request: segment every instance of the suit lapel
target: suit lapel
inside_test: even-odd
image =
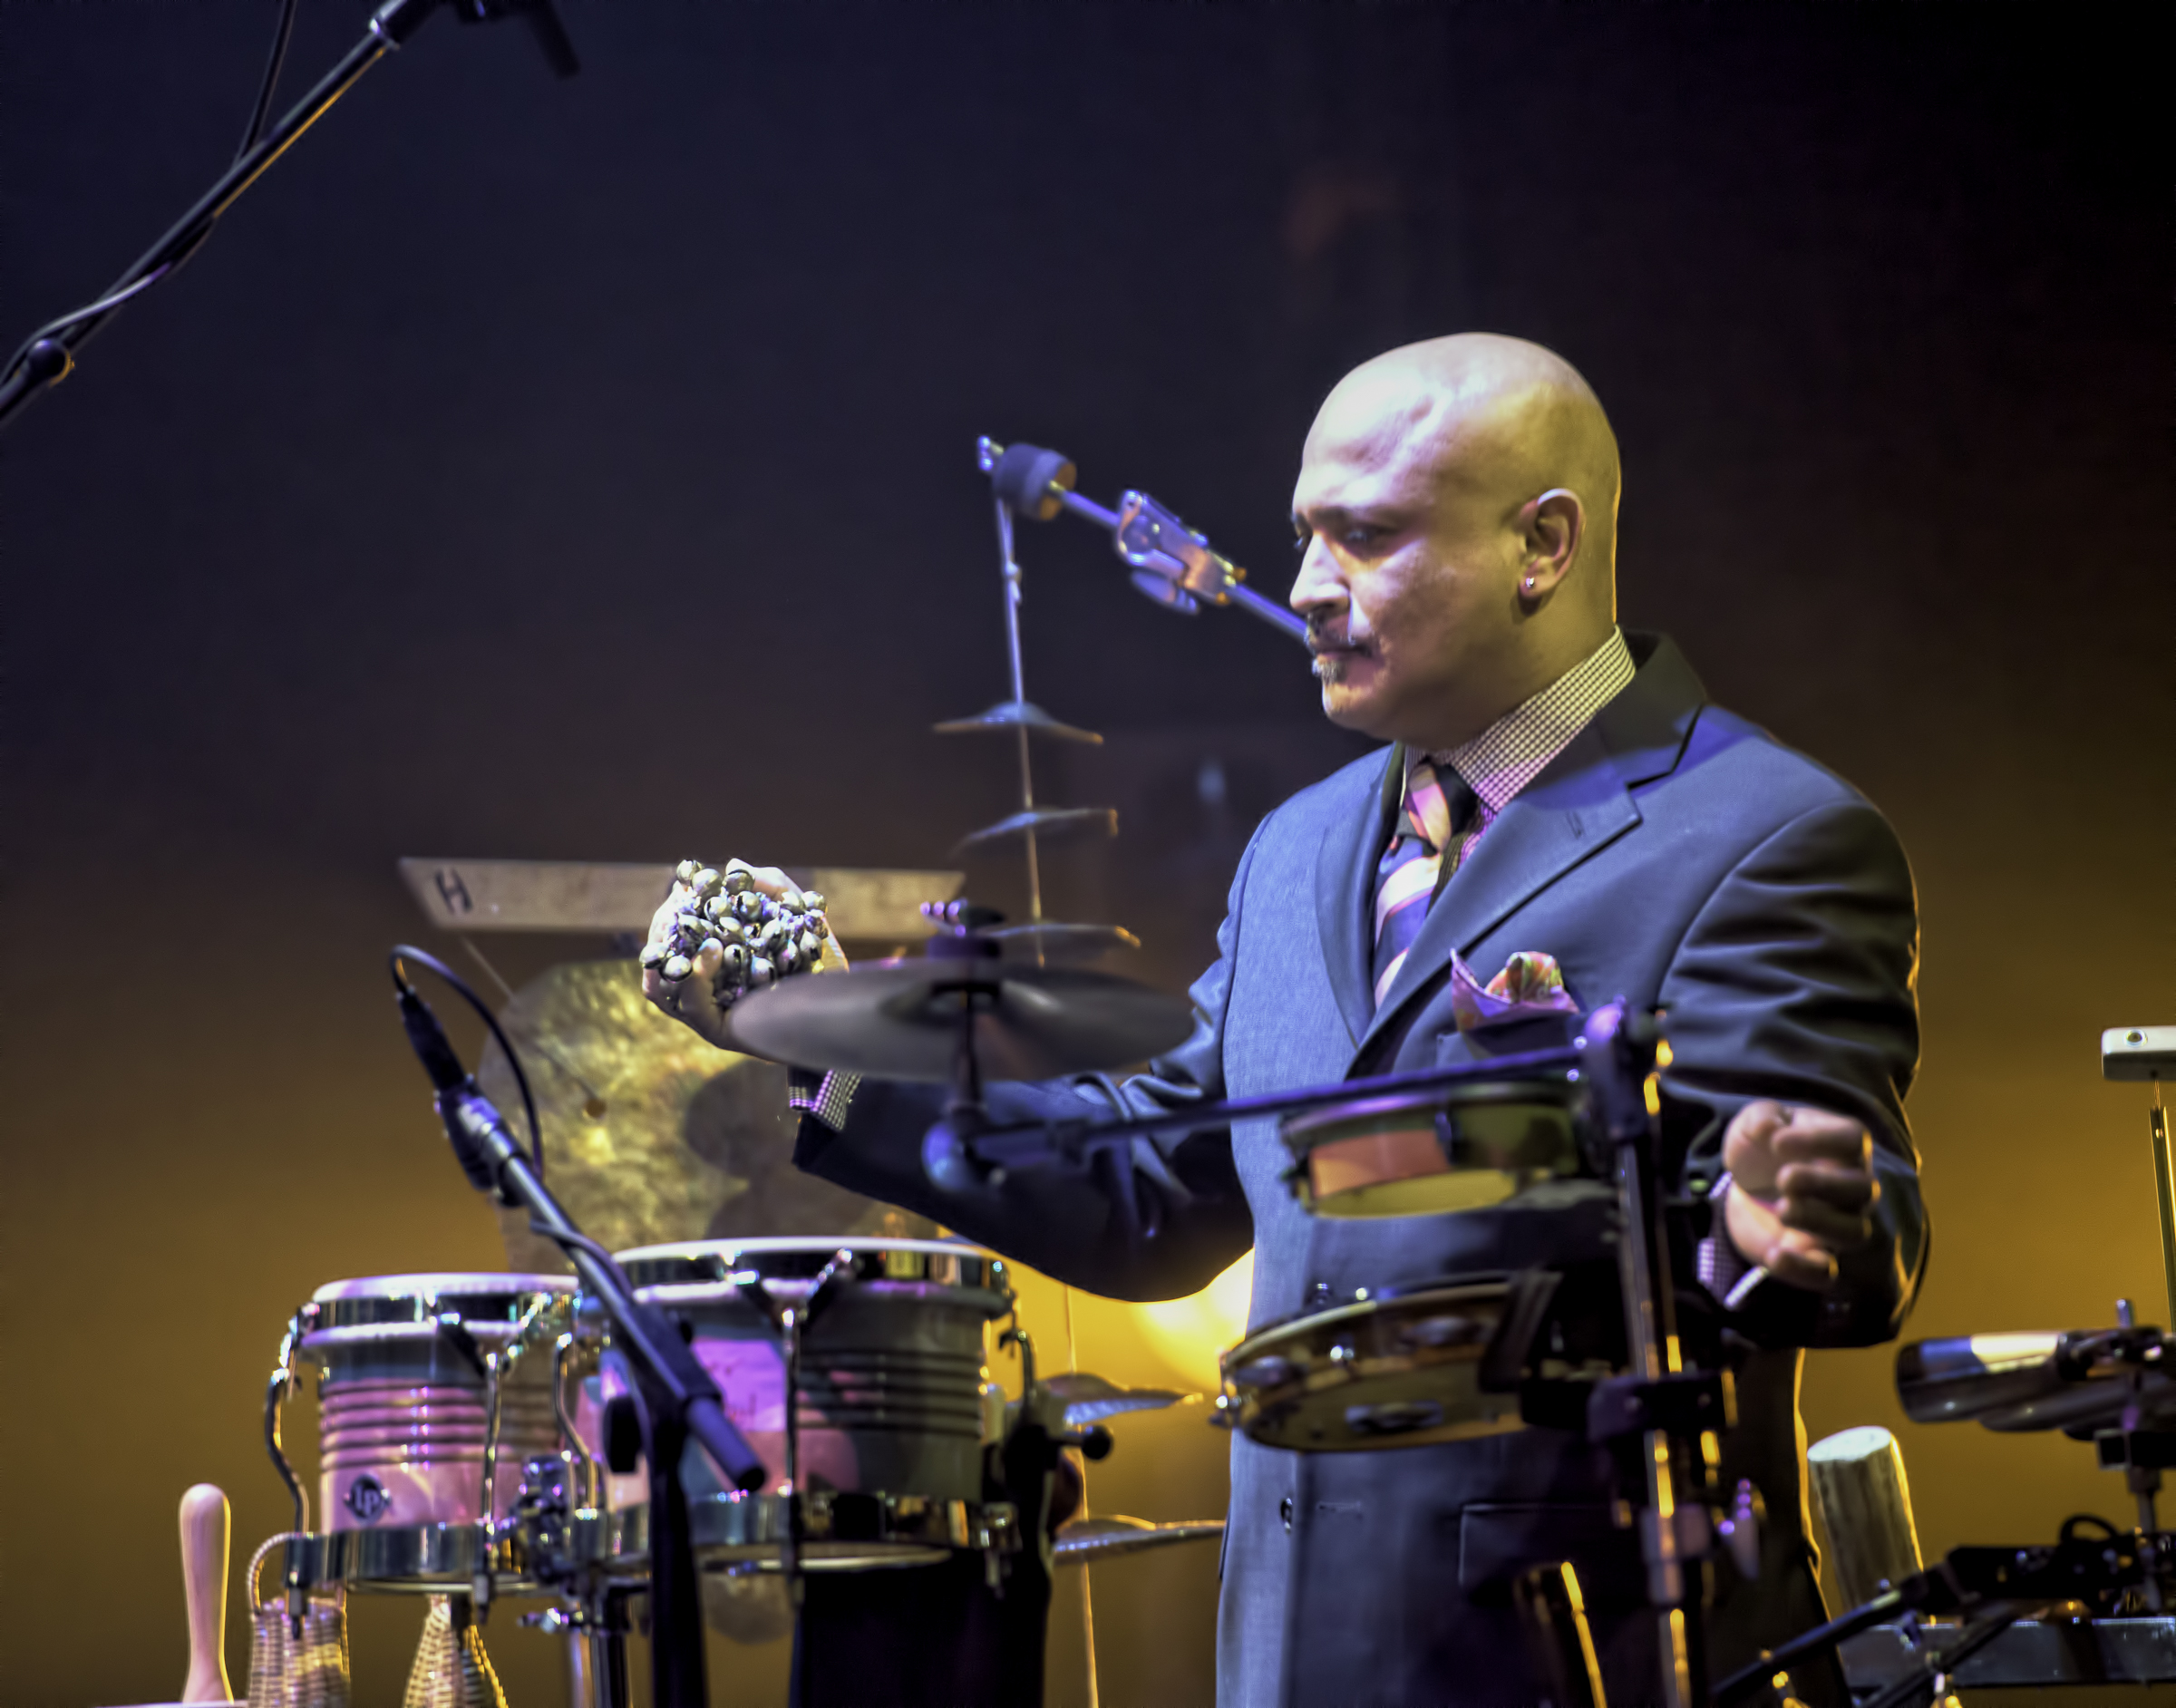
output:
[[[1442,890],[1382,1006],[1361,1031],[1361,1053],[1418,995],[1434,986],[1455,952],[1463,953],[1508,916],[1637,825],[1641,816],[1629,787],[1674,770],[1705,696],[1700,684],[1672,644],[1657,636],[1627,636],[1640,667],[1636,677],[1493,822]],[[1485,980],[1497,969],[1477,966],[1475,974]],[[1550,945],[1537,943],[1520,946],[1547,952]]]
[[[1374,1016],[1372,995],[1372,911],[1377,864],[1388,837],[1391,818],[1402,798],[1404,748],[1392,747],[1369,810],[1353,811],[1326,830],[1318,857],[1316,887],[1317,919],[1329,978],[1340,1013],[1355,1044],[1366,1032]]]

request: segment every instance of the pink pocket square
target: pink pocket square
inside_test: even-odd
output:
[[[1453,954],[1451,969],[1452,1008],[1458,1029],[1462,1033],[1491,1025],[1530,1019],[1547,1014],[1578,1013],[1578,1005],[1564,986],[1560,970],[1553,956],[1542,952],[1520,952],[1511,956],[1502,969],[1483,986],[1462,958]]]

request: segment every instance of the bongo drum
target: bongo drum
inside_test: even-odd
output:
[[[1579,1139],[1581,1088],[1568,1080],[1472,1082],[1451,1088],[1362,1098],[1285,1117],[1279,1132],[1295,1160],[1286,1178],[1306,1210],[1334,1218],[1392,1217],[1464,1211],[1490,1207],[1545,1181],[1586,1172]]]
[[[638,1296],[685,1325],[695,1354],[720,1387],[728,1414],[765,1463],[772,1492],[741,1497],[723,1490],[701,1452],[691,1447],[684,1467],[697,1556],[706,1567],[776,1564],[787,1528],[788,1352],[778,1313],[789,1308],[801,1316],[795,1480],[802,1499],[799,1567],[813,1571],[929,1563],[953,1549],[1004,1546],[1010,1509],[984,1509],[984,1446],[996,1439],[1002,1411],[991,1406],[986,1329],[1014,1307],[1003,1261],[976,1247],[951,1241],[818,1237],[752,1238],[646,1247],[617,1255]],[[608,1479],[616,1558],[631,1564],[646,1550],[646,1474],[638,1471]],[[609,1361],[578,1410],[588,1433],[599,1404],[622,1387]]]
[[[489,1517],[503,1519],[513,1508],[524,1460],[559,1451],[549,1357],[508,1358],[519,1334],[577,1286],[572,1276],[479,1273],[384,1276],[335,1282],[320,1288],[297,1316],[296,1363],[315,1365],[320,1375],[318,1524],[328,1532],[478,1522],[484,1514],[489,1402],[487,1369],[500,1364],[499,1431]]]

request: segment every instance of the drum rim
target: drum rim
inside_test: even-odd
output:
[[[851,1547],[900,1553],[899,1565],[917,1563],[919,1556],[994,1548],[1010,1553],[1018,1546],[1018,1511],[1010,1501],[986,1502],[901,1493],[810,1490],[801,1492],[804,1548]],[[768,1493],[718,1493],[689,1497],[689,1525],[700,1570],[705,1550],[730,1548],[778,1548],[788,1519],[789,1497]],[[648,1503],[645,1499],[604,1513],[604,1564],[612,1574],[646,1571]],[[874,1537],[840,1537],[831,1534],[833,1506],[841,1499],[874,1502],[880,1533]],[[716,1515],[743,1520],[732,1528],[754,1530],[746,1539],[718,1539],[714,1532],[723,1527]],[[738,1563],[759,1572],[780,1569],[776,1552]],[[840,1569],[829,1559],[803,1555],[803,1569]]]
[[[1433,1089],[1387,1092],[1298,1111],[1281,1118],[1278,1134],[1297,1151],[1297,1142],[1318,1129],[1427,1109],[1455,1111],[1462,1106],[1493,1106],[1530,1102],[1544,1103],[1575,1116],[1581,1087],[1575,1081],[1565,1079],[1481,1081]]]
[[[640,1248],[617,1255],[640,1297],[661,1304],[702,1305],[722,1288],[731,1291],[728,1277],[741,1268],[751,1269],[766,1286],[790,1287],[812,1280],[839,1251],[904,1273],[855,1274],[856,1286],[938,1286],[960,1292],[982,1292],[1009,1302],[1011,1296],[1005,1259],[984,1248],[961,1242],[919,1240],[766,1238],[695,1242]]]
[[[644,1283],[634,1288],[639,1303],[671,1311],[693,1314],[716,1309],[745,1314],[763,1321],[763,1313],[729,1280]],[[944,1281],[923,1277],[888,1277],[857,1282],[857,1286],[882,1288],[943,1288],[947,1297],[932,1302],[943,1309],[960,1309],[977,1300],[977,1314],[991,1321],[1003,1317],[1015,1307],[1015,1298],[1008,1288],[990,1281]],[[792,1298],[813,1279],[809,1276],[763,1277],[766,1286]],[[934,1355],[969,1358],[982,1354],[963,1353]]]
[[[723,1252],[809,1251],[829,1253],[840,1250],[905,1250],[940,1255],[970,1256],[1001,1261],[994,1252],[969,1242],[851,1235],[793,1237],[768,1236],[742,1238],[669,1242],[626,1249],[613,1254],[617,1263],[712,1255]]]
[[[297,1311],[300,1348],[312,1352],[340,1346],[438,1337],[442,1333],[437,1318],[451,1314],[474,1338],[509,1337],[539,1301],[574,1300],[579,1286],[576,1276],[510,1274],[505,1278],[543,1286],[491,1286],[471,1290],[423,1288],[325,1296],[325,1289]],[[375,1282],[498,1280],[489,1275],[363,1277]],[[327,1288],[348,1286],[355,1283],[333,1283]]]
[[[299,1550],[303,1577],[311,1585],[334,1583],[381,1592],[468,1595],[476,1577],[489,1567],[498,1593],[519,1595],[538,1592],[545,1586],[518,1567],[519,1553],[510,1534],[489,1535],[475,1522],[447,1523],[305,1532],[289,1544]]]
[[[1220,1373],[1229,1381],[1234,1370],[1245,1363],[1239,1355],[1266,1337],[1287,1333],[1307,1324],[1362,1319],[1394,1306],[1435,1302],[1461,1295],[1480,1293],[1508,1300],[1511,1291],[1511,1271],[1495,1271],[1419,1283],[1407,1286],[1370,1291],[1367,1299],[1353,1299],[1311,1311],[1298,1313],[1262,1325],[1231,1346],[1219,1358]]]
[[[544,1292],[574,1292],[579,1284],[572,1274],[549,1275],[527,1272],[419,1272],[405,1274],[353,1277],[325,1284],[311,1295],[311,1304],[342,1303],[430,1297],[441,1300],[455,1300],[467,1297],[495,1299]]]

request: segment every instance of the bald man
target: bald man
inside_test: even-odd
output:
[[[1757,1578],[1718,1567],[1710,1645],[1719,1677],[1821,1617],[1804,1524],[1796,1394],[1803,1346],[1873,1344],[1896,1334],[1923,1271],[1928,1236],[1902,1102],[1917,1062],[1915,900],[1906,859],[1881,816],[1841,780],[1714,704],[1668,640],[1619,631],[1614,605],[1617,443],[1595,393],[1560,357],[1521,340],[1468,334],[1390,351],[1338,383],[1308,433],[1292,506],[1302,557],[1291,602],[1306,617],[1326,714],[1388,745],[1286,802],[1258,826],[1234,878],[1217,962],[1194,987],[1194,1037],[1115,1093],[1132,1109],[1273,1092],[1562,1043],[1583,1011],[1619,996],[1666,1011],[1675,1061],[1665,1081],[1666,1164],[1705,1291],[1684,1327],[1736,1371],[1740,1424],[1724,1441],[1722,1477],[1754,1485],[1766,1508]],[[1235,1438],[1218,1649],[1222,1708],[1530,1708],[1543,1699],[1514,1618],[1511,1583],[1530,1566],[1569,1558],[1579,1571],[1613,1704],[1656,1701],[1656,1662],[1634,1538],[1612,1525],[1608,1464],[1574,1431],[1534,1428],[1481,1439],[1358,1453],[1290,1453]],[[1615,1201],[1604,1182],[1576,1179],[1462,1214],[1345,1220],[1305,1214],[1284,1179],[1290,1159],[1271,1121],[1134,1146],[1134,1189],[1154,1209],[1140,1233],[1090,1184],[1027,1170],[979,1195],[937,1191],[919,1169],[918,1138],[938,1113],[935,1091],[835,1079],[808,1100],[796,1159],[814,1173],[915,1209],[1088,1290],[1131,1299],[1185,1295],[1255,1247],[1251,1327],[1452,1276],[1610,1273]],[[1572,1013],[1461,1029],[1457,973],[1486,982],[1520,956],[1554,964]],[[1108,1113],[1112,1089],[1090,1083],[991,1088],[996,1119]],[[694,979],[679,1016],[714,1039],[724,1032]],[[1797,1679],[1809,1703],[1845,1701],[1831,1671]]]

